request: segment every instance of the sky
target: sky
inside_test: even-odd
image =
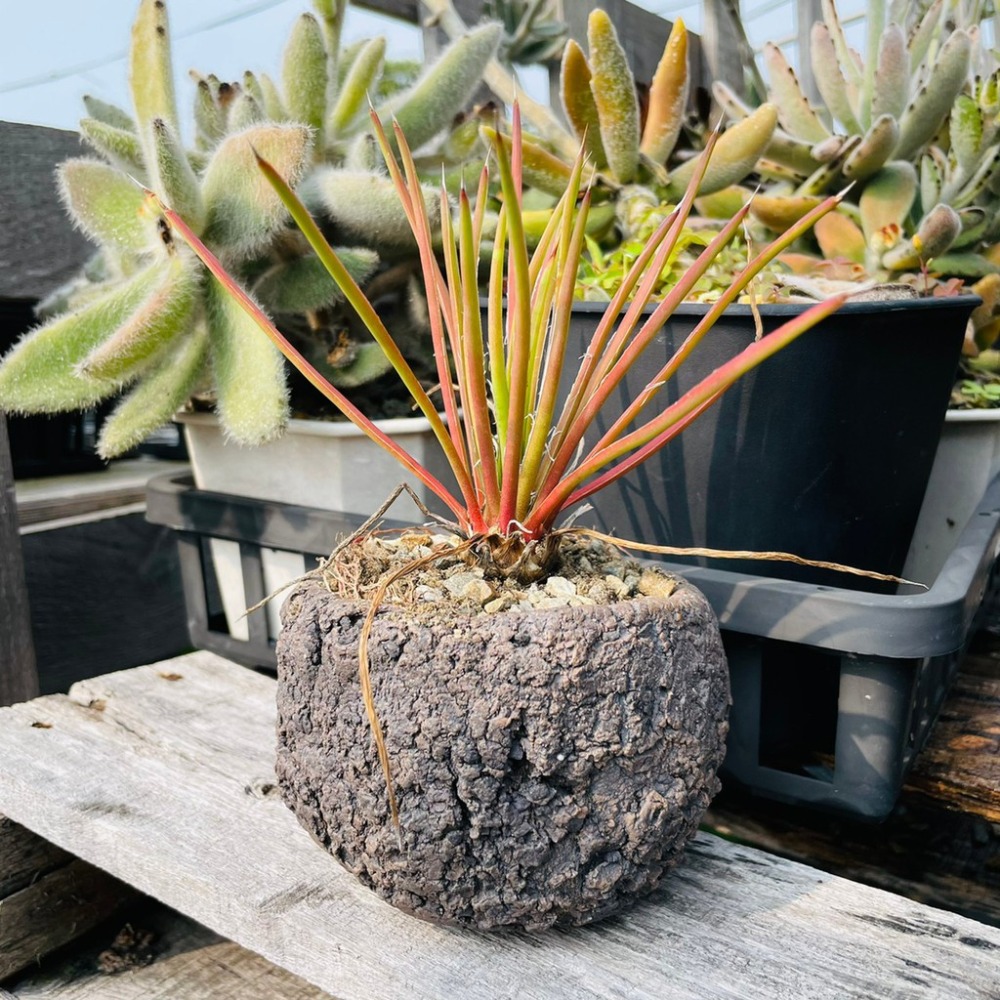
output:
[[[0,34],[0,119],[74,130],[83,110],[82,95],[90,94],[129,109],[125,55],[137,0],[0,0],[4,29]],[[309,0],[168,0],[177,91],[182,113],[187,116],[194,90],[186,78],[188,69],[214,73],[222,79],[238,80],[247,68],[278,75],[281,51],[295,17],[311,7]],[[386,33],[393,58],[421,58],[419,31],[408,25],[352,8],[345,29],[345,41]],[[753,44],[789,34],[792,0],[743,0],[744,20]],[[645,0],[640,5],[669,17],[681,14],[690,28],[697,31],[701,23],[699,0]],[[851,12],[862,0],[840,0],[839,9]],[[534,94],[537,88],[528,82],[525,89]]]

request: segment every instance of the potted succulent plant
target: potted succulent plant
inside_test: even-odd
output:
[[[447,424],[404,360],[391,335],[290,187],[270,164],[260,164],[305,235],[432,424],[458,484],[452,491],[362,414],[301,355],[176,212],[157,204],[167,229],[195,250],[216,283],[310,380],[444,503],[449,517],[401,538],[362,533],[341,546],[319,576],[295,590],[286,603],[279,649],[279,780],[285,800],[303,824],[341,863],[393,904],[429,919],[485,927],[587,922],[610,914],[655,886],[689,839],[714,788],[723,752],[728,694],[726,667],[714,619],[703,598],[683,581],[622,559],[608,540],[562,521],[581,501],[650,456],[713,405],[736,380],[841,306],[846,295],[816,305],[750,346],[696,386],[628,428],[621,422],[598,441],[583,447],[601,405],[747,215],[743,206],[651,316],[641,316],[657,274],[675,248],[705,166],[698,166],[676,212],[664,221],[624,280],[579,368],[572,364],[567,332],[592,192],[582,189],[583,153],[536,249],[529,253],[521,204],[523,151],[516,107],[510,146],[493,136],[503,202],[490,261],[489,310],[480,322],[479,276],[487,171],[482,173],[475,203],[462,191],[456,222],[443,210],[444,239],[439,262],[413,158],[399,128],[390,140],[375,121],[381,147],[420,250]],[[725,308],[725,300],[709,311],[687,345],[644,387],[653,400]],[[731,299],[795,237],[792,233],[758,253],[723,297]],[[575,372],[574,389],[560,407],[559,382],[563,369]],[[799,232],[837,204],[831,197],[798,224]]]

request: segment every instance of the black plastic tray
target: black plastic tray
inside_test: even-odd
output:
[[[998,587],[997,557],[1000,552],[1000,477],[992,483],[936,581],[927,592],[910,587],[895,595],[874,594],[693,566],[674,567],[704,591],[719,617],[730,663],[734,700],[724,778],[760,795],[874,819],[885,817],[897,799],[907,768],[925,742],[967,644]],[[260,554],[262,546],[316,556],[328,555],[340,537],[361,525],[363,517],[196,490],[188,477],[164,476],[149,482],[147,519],[178,530],[191,637],[194,644],[251,666],[274,667],[273,640],[263,610],[249,616],[249,640],[235,639],[226,628],[206,547],[209,537],[239,541],[247,605],[265,596]]]

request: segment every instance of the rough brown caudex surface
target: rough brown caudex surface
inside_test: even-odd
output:
[[[457,620],[414,619],[401,610],[385,608],[378,614],[372,637],[371,666],[375,702],[386,736],[400,812],[400,834],[391,826],[385,786],[360,694],[357,644],[367,605],[335,597],[314,582],[288,598],[278,650],[278,776],[284,798],[304,827],[347,868],[389,902],[422,918],[487,928],[516,925],[532,929],[594,921],[623,908],[654,887],[679,856],[718,787],[716,772],[723,758],[729,700],[728,674],[715,616],[700,592],[682,581],[669,597],[641,597],[603,606],[469,615]]]

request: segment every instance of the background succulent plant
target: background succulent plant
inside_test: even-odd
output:
[[[140,0],[130,48],[130,83],[135,115],[90,97],[80,133],[101,158],[83,156],[60,166],[60,188],[70,217],[98,245],[98,256],[86,273],[47,304],[51,318],[16,345],[0,366],[0,407],[13,412],[53,412],[80,407],[125,392],[102,432],[98,450],[107,458],[125,452],[166,421],[195,392],[208,392],[230,437],[251,445],[279,434],[289,414],[285,367],[279,353],[207,284],[188,249],[174,244],[147,209],[143,185],[174,208],[207,245],[252,287],[260,302],[287,327],[291,337],[334,380],[353,387],[383,375],[390,367],[376,345],[351,337],[352,321],[338,288],[317,262],[256,166],[255,150],[301,185],[341,248],[342,258],[355,280],[386,282],[383,273],[408,253],[416,262],[417,248],[395,237],[406,218],[390,199],[392,184],[368,154],[368,94],[375,94],[384,63],[384,41],[377,39],[341,51],[339,42],[346,1],[316,0],[316,16],[303,14],[294,27],[285,52],[281,83],[248,73],[239,84],[226,84],[214,76],[196,77],[195,142],[191,150],[182,144],[175,96],[166,8],[162,0]],[[468,33],[420,77],[382,102],[383,112],[399,120],[415,146],[425,144],[447,128],[499,43],[500,25],[486,24]],[[396,283],[406,288],[405,268]]]

